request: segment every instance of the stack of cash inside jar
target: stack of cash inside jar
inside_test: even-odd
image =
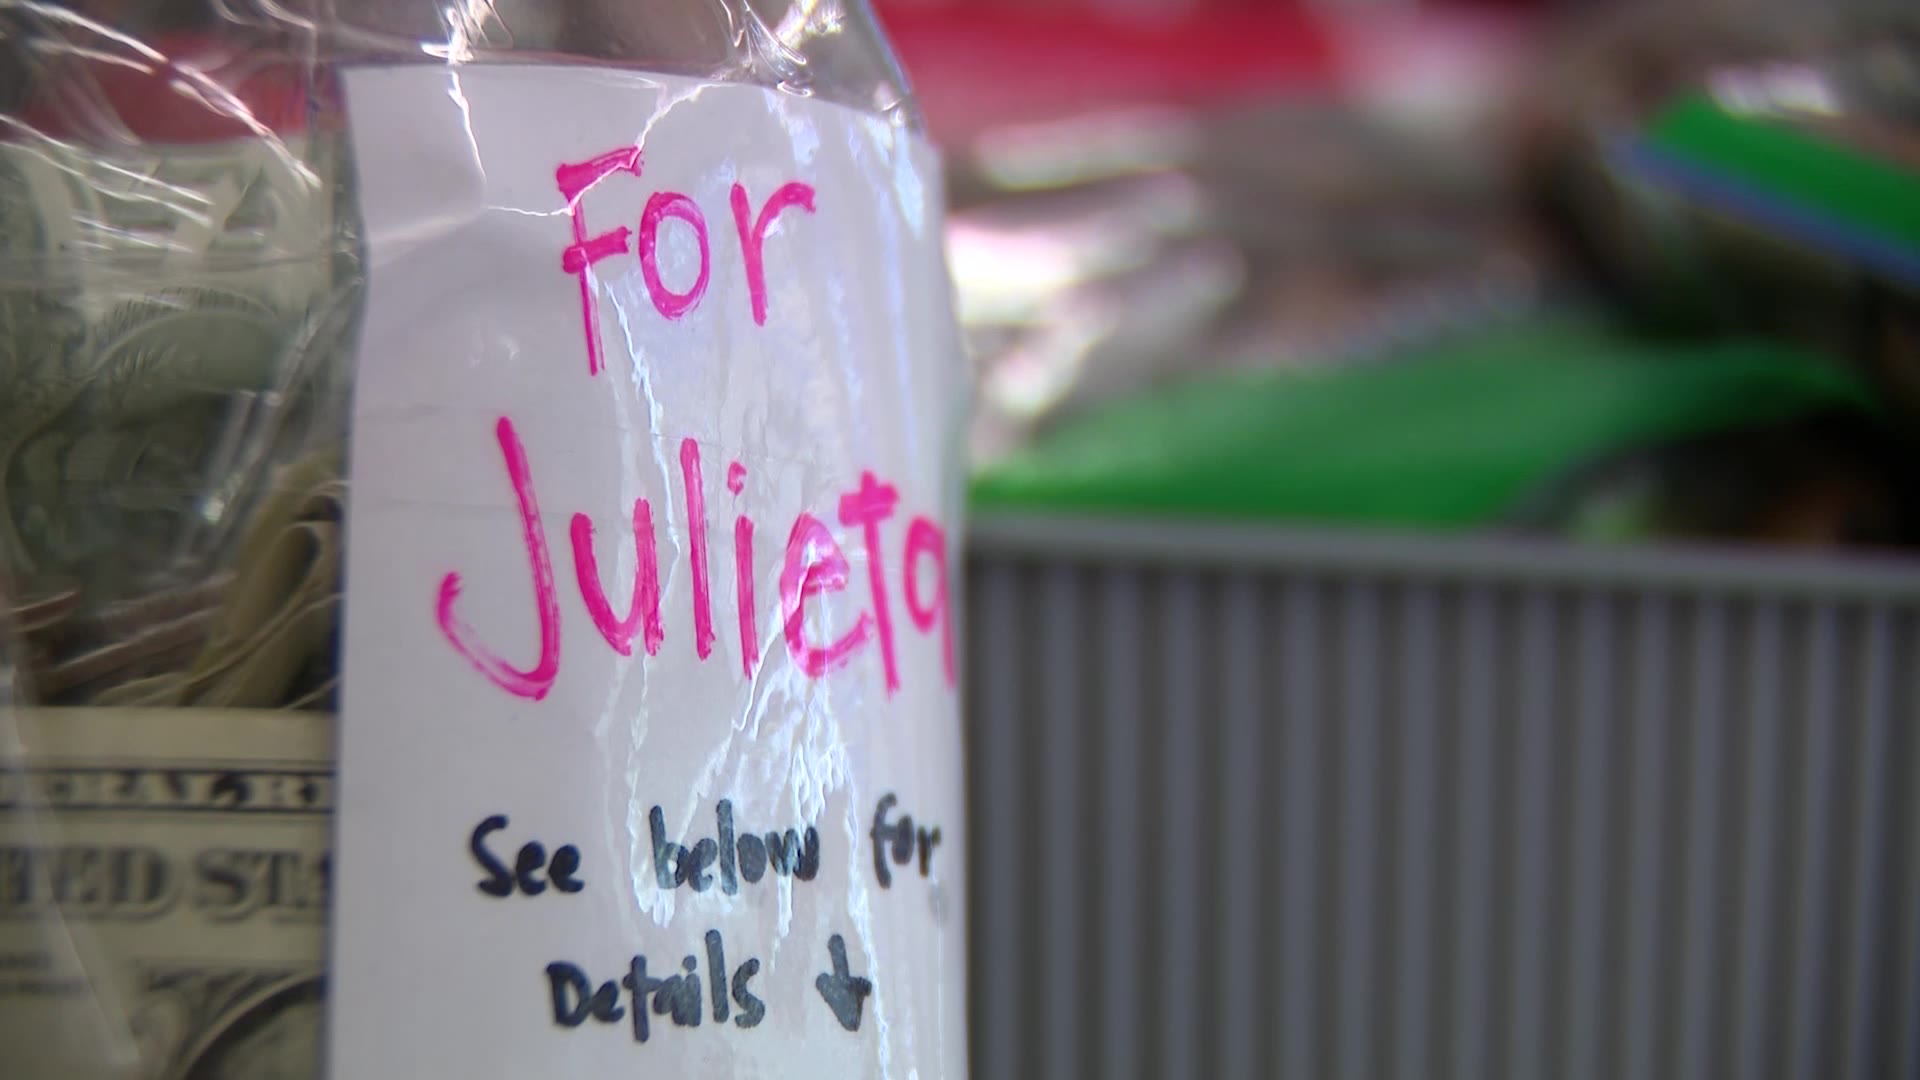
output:
[[[18,686],[36,703],[158,706],[325,707],[332,692],[340,555],[344,361],[355,297],[336,204],[338,155],[314,138],[278,136],[104,152],[38,134],[0,147],[0,539]]]

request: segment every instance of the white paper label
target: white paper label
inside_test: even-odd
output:
[[[346,80],[370,277],[352,440],[337,891],[328,1060],[334,1076],[964,1077],[963,831],[955,670],[956,462],[964,378],[941,253],[938,171],[926,145],[885,121],[837,106],[755,88],[587,67],[471,66],[356,70]]]

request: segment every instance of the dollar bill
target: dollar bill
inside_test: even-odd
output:
[[[330,820],[334,803],[333,722],[327,714],[228,709],[86,708],[0,710],[0,1074],[12,1080],[202,1080],[318,1076],[330,874]]]

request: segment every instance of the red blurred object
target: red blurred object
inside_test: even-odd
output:
[[[1011,123],[1043,122],[1092,111],[1142,105],[1195,106],[1264,95],[1391,94],[1403,100],[1435,100],[1488,91],[1490,83],[1507,77],[1536,29],[1533,17],[1484,5],[1333,15],[1268,2],[1227,8],[1203,3],[1186,13],[1158,18],[1102,13],[1081,5],[1011,6],[972,3],[932,5],[895,0],[878,6],[937,140],[949,146],[965,144],[982,131]]]
[[[982,129],[1004,123],[1054,119],[1092,108],[1144,104],[1186,104],[1253,92],[1321,86],[1336,75],[1338,53],[1322,22],[1305,11],[1266,4],[1234,12],[1163,19],[1119,18],[1075,9],[881,4],[881,17],[907,68],[935,136],[946,142],[963,141]]]

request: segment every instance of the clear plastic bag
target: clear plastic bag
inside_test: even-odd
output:
[[[101,2],[0,5],[0,774],[0,1056],[8,1076],[311,1075],[330,1051],[335,1074],[549,1075],[619,1063],[761,1075],[960,1075],[964,1070],[958,739],[950,602],[964,377],[940,254],[939,179],[899,73],[864,6],[760,0],[429,3]],[[482,957],[472,934],[508,942]]]

